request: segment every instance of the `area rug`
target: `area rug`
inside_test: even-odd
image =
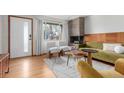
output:
[[[50,59],[48,58],[44,59],[45,62],[48,66],[53,72],[57,78],[79,78],[80,77],[76,67],[76,63],[77,64],[74,58],[70,58],[68,66],[67,65],[67,57],[65,56],[63,57],[55,58],[55,57]],[[115,68],[111,65],[106,64],[95,60],[93,60],[93,67],[98,70],[106,70],[113,69]],[[80,60],[85,60],[83,58]]]

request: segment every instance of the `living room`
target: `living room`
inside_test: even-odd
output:
[[[124,38],[123,32],[124,26],[124,9],[123,0],[1,0],[0,5],[0,92],[3,93],[43,93],[71,93],[100,93],[98,92],[107,93],[123,93],[124,91],[123,87],[124,79],[123,81],[124,73],[124,50],[123,46]]]
[[[87,77],[94,78],[101,77],[110,78],[123,77],[123,72],[124,74],[123,67],[124,49],[123,47],[124,35],[123,31],[124,17],[123,15],[32,15],[34,16],[28,15],[24,16],[20,15],[16,16],[12,15],[0,15],[0,26],[1,24],[0,33],[0,54],[5,54],[1,56],[1,63],[4,62],[4,69],[1,68],[1,77],[7,78],[15,78],[13,77],[20,78],[24,77],[31,78],[29,77],[52,78],[77,78],[82,77],[89,78]],[[2,59],[5,58],[6,62]],[[26,33],[24,32],[29,31]]]

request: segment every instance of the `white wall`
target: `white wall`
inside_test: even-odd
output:
[[[2,36],[2,53],[8,53],[8,16],[6,15],[5,14],[2,18],[3,27]]]
[[[36,51],[35,52],[36,48],[35,50],[36,47],[36,42],[35,44],[36,40],[37,25],[37,20],[44,20],[42,21],[46,20],[44,21],[48,20],[47,21],[62,22],[64,25],[64,29],[66,39],[64,40],[67,42],[69,40],[65,40],[67,39],[68,39],[67,35],[68,37],[68,29],[67,22],[63,21],[64,20],[55,19],[47,17],[41,16],[39,17],[38,15],[36,19],[36,16],[30,16],[26,15],[22,17],[28,17],[33,18],[33,29],[34,33],[33,31],[34,38],[33,43],[34,41],[33,45],[34,43],[34,50],[33,48],[34,56]],[[2,51],[3,53],[7,53],[8,51],[8,16],[6,15],[5,14],[2,18],[3,26],[2,41]],[[22,16],[21,14],[20,16]],[[44,40],[43,42],[45,42]],[[43,46],[42,48],[44,48]]]
[[[85,19],[85,33],[88,34],[99,33],[103,33],[118,32],[124,32],[124,16],[114,15],[94,15],[92,16],[87,16]]]

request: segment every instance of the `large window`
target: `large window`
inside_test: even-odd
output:
[[[62,38],[62,25],[58,24],[50,23],[43,23],[44,37],[45,40],[61,40]]]

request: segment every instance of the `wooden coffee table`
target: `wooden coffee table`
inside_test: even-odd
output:
[[[76,50],[72,50],[65,53],[68,57],[67,60],[67,67],[69,62],[70,57],[76,58],[76,62],[77,61],[81,58],[87,55],[85,54],[87,53],[82,52],[84,51]],[[86,62],[86,59],[85,60]]]
[[[92,65],[92,53],[97,53],[98,51],[97,50],[89,49],[82,49],[82,51],[88,53],[88,54],[87,58],[88,56],[87,60],[88,64],[90,64],[91,67]]]

